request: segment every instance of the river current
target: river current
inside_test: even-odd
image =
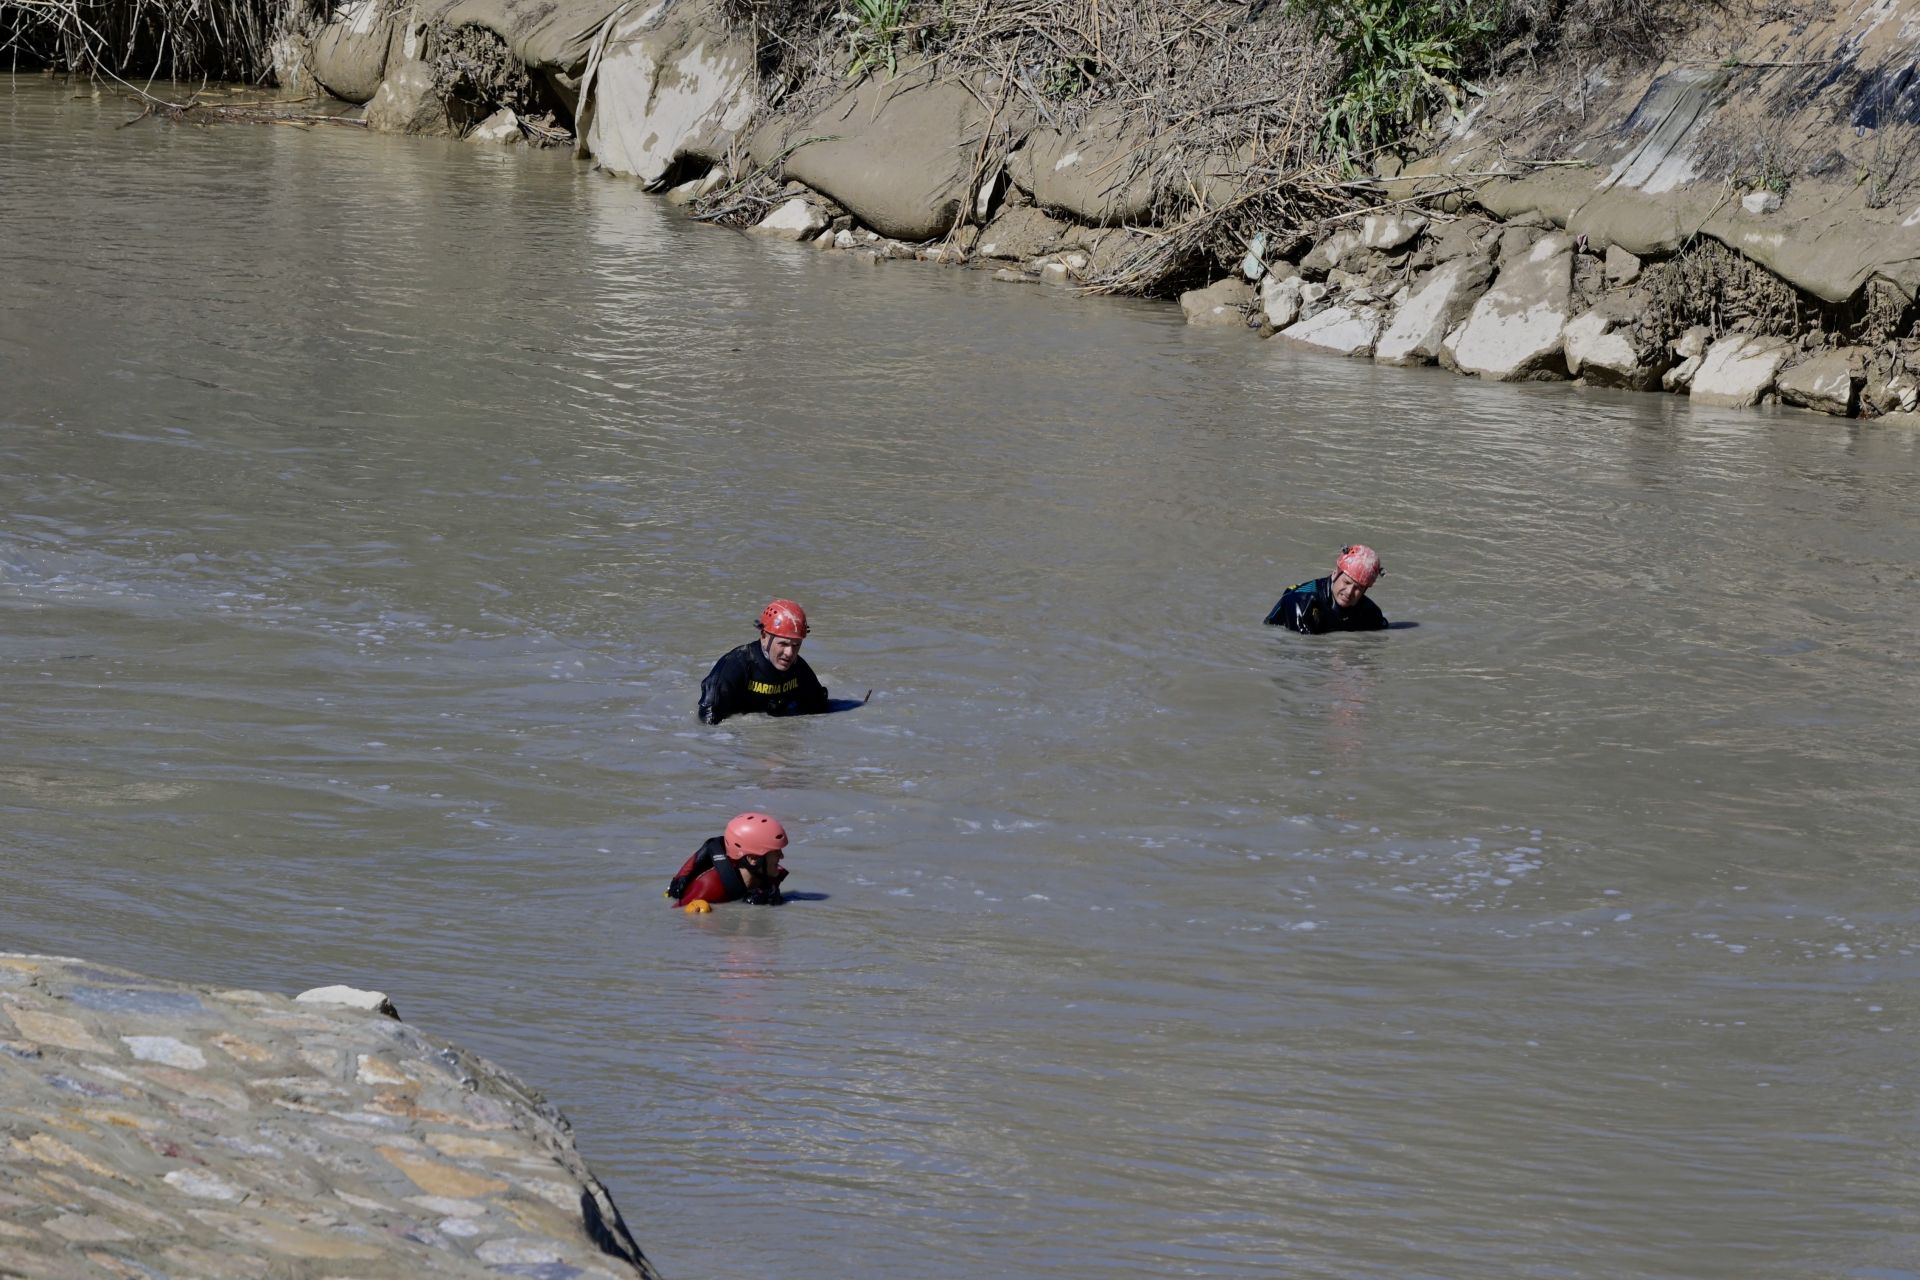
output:
[[[703,226],[566,156],[288,127],[129,125],[126,102],[20,76],[0,91],[0,947],[72,954],[192,981],[290,990],[337,982],[389,991],[408,1020],[502,1061],[561,1105],[648,1253],[670,1277],[1920,1277],[1916,824],[1920,819],[1920,436],[1812,415],[1382,369],[1183,325],[1175,308],[994,284],[985,273],[863,262]],[[829,718],[695,723],[697,681],[775,594],[808,607],[807,656],[834,694],[873,701]],[[660,896],[678,862],[740,809],[772,811],[793,831],[791,904],[686,917]],[[1389,633],[1308,639],[1259,625],[1276,596],[1358,539],[1381,550]]]

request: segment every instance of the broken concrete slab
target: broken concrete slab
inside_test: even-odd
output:
[[[1782,403],[1839,416],[1850,416],[1856,411],[1858,395],[1865,380],[1864,351],[1843,348],[1821,352],[1780,372],[1775,381]]]
[[[1509,264],[1474,305],[1458,335],[1443,344],[1441,359],[1450,368],[1503,382],[1566,377],[1561,336],[1571,313],[1573,240],[1563,233],[1551,233],[1537,240],[1522,255],[1512,243],[1508,244]]]
[[[1398,365],[1432,363],[1439,358],[1446,336],[1466,317],[1487,288],[1491,278],[1491,265],[1483,256],[1455,256],[1427,275],[1397,311],[1376,344],[1374,358],[1383,363]]]
[[[578,128],[582,146],[606,172],[634,177],[653,189],[669,181],[687,159],[716,160],[751,119],[755,109],[756,62],[754,41],[730,27],[708,3],[657,4],[616,17],[582,83]]]
[[[1705,405],[1732,407],[1748,407],[1756,404],[1773,386],[1775,377],[1792,350],[1790,343],[1778,337],[1732,333],[1712,345],[1692,377],[1689,394],[1695,402]]]
[[[1281,331],[1278,336],[1296,344],[1344,356],[1359,357],[1371,354],[1385,322],[1383,314],[1376,308],[1363,306],[1332,306]]]

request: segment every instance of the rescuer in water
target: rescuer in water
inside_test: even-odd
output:
[[[729,716],[758,711],[776,716],[814,714],[829,711],[828,695],[799,651],[809,629],[803,608],[790,600],[775,599],[766,606],[757,621],[760,639],[737,647],[720,658],[702,682],[698,712],[701,721],[717,725]]]
[[[1278,625],[1307,634],[1321,634],[1329,631],[1385,629],[1388,623],[1378,606],[1366,597],[1368,591],[1384,573],[1378,554],[1368,546],[1357,544],[1344,547],[1330,576],[1304,582],[1287,590],[1263,621],[1269,625]]]
[[[780,863],[789,838],[780,822],[766,814],[748,812],[739,814],[728,823],[723,835],[707,839],[671,879],[666,895],[682,907],[697,901],[713,904],[735,901],[778,906],[784,899],[779,886],[789,873]]]

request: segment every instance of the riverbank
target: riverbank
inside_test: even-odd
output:
[[[0,953],[0,1111],[8,1137],[0,1220],[0,1272],[33,1277],[187,1275],[210,1278],[348,1274],[360,1277],[522,1275],[557,1280],[655,1275],[606,1192],[575,1150],[567,1120],[535,1092],[496,1065],[399,1022],[383,996],[331,986],[290,998],[253,991],[193,988],[75,959]]]
[[[970,18],[751,0],[578,0],[535,8],[507,0],[353,0],[324,20],[300,4],[285,9],[262,69],[291,93],[355,104],[368,128],[506,143],[567,144],[607,173],[632,178],[702,218],[877,261],[912,258],[991,269],[1003,280],[1179,299],[1188,319],[1390,364],[1435,364],[1490,380],[1555,380],[1687,395],[1704,404],[1740,406],[1774,400],[1830,414],[1907,422],[1920,405],[1920,171],[1906,161],[1916,137],[1908,27],[1920,21],[1916,0],[1726,6],[1695,12],[1636,2],[1638,29],[1578,34],[1592,0],[1563,0],[1494,63],[1499,74],[1422,136],[1364,151],[1329,151],[1330,100],[1353,73],[1295,6],[1244,8],[1211,0],[1140,0],[1128,5],[981,6]]]
[[[1575,380],[1740,407],[1772,399],[1833,415],[1901,420],[1920,406],[1914,296],[1920,281],[1920,193],[1901,159],[1914,139],[1901,70],[1913,60],[1898,34],[1920,15],[1887,0],[1667,16],[1675,25],[1586,66],[1566,57],[1534,60],[1494,85],[1420,155],[1376,154],[1371,179],[1341,179],[1313,161],[1308,104],[1330,92],[1334,64],[1293,19],[1191,3],[1110,14],[1112,41],[1176,15],[1189,24],[1180,37],[1102,63],[1149,93],[1150,109],[1078,83],[1037,86],[1029,57],[1043,21],[1030,14],[975,21],[925,54],[904,34],[855,31],[769,59],[764,24],[802,19],[749,6],[744,16],[703,0],[649,6],[575,7],[572,42],[556,41],[559,18],[535,28],[495,18],[513,54],[540,71],[573,116],[580,152],[611,173],[631,176],[701,217],[878,261],[909,257],[992,269],[1004,280],[1177,297],[1191,323],[1236,326],[1319,350],[1394,364],[1432,363],[1491,380]],[[332,93],[364,98],[374,127],[458,131],[431,91],[434,32],[486,15],[475,3],[384,12],[366,0],[321,29],[302,61]],[[1247,105],[1223,100],[1257,83],[1288,90]],[[1266,65],[1265,79],[1218,71],[1217,62]],[[1075,13],[1050,9],[1051,20],[1083,31]]]

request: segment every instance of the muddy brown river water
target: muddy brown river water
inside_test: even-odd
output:
[[[703,227],[568,158],[300,128],[128,126],[126,105],[22,76],[0,88],[0,947],[76,954],[187,980],[293,989],[339,981],[391,991],[407,1019],[463,1041],[533,1080],[564,1108],[649,1254],[673,1277],[1920,1277],[1916,824],[1920,819],[1920,436],[1788,411],[1702,411],[1673,398],[1502,386],[1321,358],[1181,324],[1177,309],[996,285],[982,273],[856,262]],[[774,593],[803,600],[816,625],[806,653],[835,694],[877,693],[863,710],[807,721],[694,722],[697,680]],[[662,903],[664,877],[743,808],[789,822],[795,903],[688,918]],[[1275,596],[1357,538],[1381,549],[1389,634],[1307,640],[1258,625]]]

